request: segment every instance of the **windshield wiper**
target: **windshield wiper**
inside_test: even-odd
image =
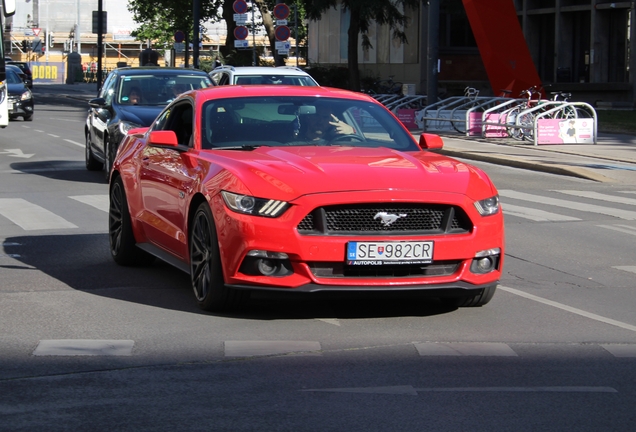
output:
[[[242,150],[251,151],[261,146],[262,145],[246,144],[245,145],[229,146],[216,147],[212,147],[213,150]]]

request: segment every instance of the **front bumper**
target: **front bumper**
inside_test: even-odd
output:
[[[390,195],[385,192],[376,192],[325,194],[304,197],[293,203],[290,209],[279,218],[268,218],[242,215],[227,209],[220,196],[215,197],[212,206],[217,229],[226,285],[235,288],[312,292],[321,291],[352,291],[457,290],[462,291],[477,290],[496,284],[500,279],[503,267],[504,245],[503,217],[501,213],[485,217],[479,215],[470,200],[460,194],[391,191]],[[473,224],[472,230],[466,233],[434,235],[402,235],[389,237],[380,235],[302,235],[296,227],[313,208],[341,203],[357,203],[403,202],[408,203],[443,203],[459,206],[465,210]],[[396,266],[396,271],[351,272],[346,263],[346,244],[351,241],[434,241],[433,263],[420,266],[420,271],[403,271]],[[282,275],[268,276],[246,271],[245,263],[250,251],[264,251],[274,254],[284,254],[289,258],[285,265],[289,270]],[[471,265],[479,253],[491,249],[499,249],[495,267],[484,275],[471,272]]]

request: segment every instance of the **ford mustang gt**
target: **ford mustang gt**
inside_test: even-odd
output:
[[[443,146],[440,136],[423,134],[418,142],[391,112],[368,95],[331,88],[287,86],[222,86],[186,92],[166,107],[148,128],[131,129],[121,142],[110,175],[109,241],[112,257],[120,265],[143,265],[159,258],[189,273],[196,300],[203,310],[220,311],[238,306],[255,290],[295,292],[341,291],[422,291],[454,306],[481,306],[491,301],[500,278],[504,259],[504,225],[497,190],[483,170],[434,152]]]

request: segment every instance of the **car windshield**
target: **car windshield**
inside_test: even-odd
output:
[[[243,75],[235,76],[234,80],[236,85],[281,85],[315,86],[318,86],[311,77],[300,75],[271,74],[273,75]]]
[[[118,93],[117,103],[124,105],[147,105],[156,106],[165,105],[172,101],[175,97],[184,92],[195,89],[206,88],[213,85],[210,79],[207,75],[177,74],[173,75],[156,75],[149,74],[145,75],[123,75],[118,84],[117,95]]]
[[[19,75],[12,70],[8,69],[7,68],[6,75],[6,79],[9,84],[18,84],[23,83],[22,79],[20,79]]]
[[[419,150],[412,137],[395,117],[377,103],[347,99],[285,96],[281,97],[254,97],[221,99],[209,101],[204,104],[201,111],[202,148],[252,148],[260,146],[334,145],[364,147],[385,147],[406,151]]]

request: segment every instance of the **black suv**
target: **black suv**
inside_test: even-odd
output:
[[[6,61],[6,64],[9,64],[14,65],[20,68],[26,77],[25,82],[27,86],[27,87],[31,89],[33,87],[33,83],[32,72],[28,63],[26,62],[15,61],[11,60],[12,61]]]

